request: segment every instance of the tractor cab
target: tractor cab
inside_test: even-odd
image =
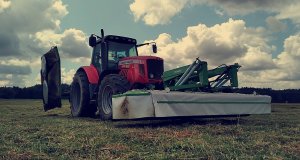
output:
[[[139,44],[138,45],[136,39],[125,37],[113,35],[108,35],[104,36],[103,30],[101,30],[101,37],[94,34],[91,35],[89,39],[89,44],[93,49],[91,62],[91,66],[95,67],[98,71],[100,80],[104,78],[107,74],[120,74],[124,76],[130,83],[132,88],[162,88],[162,76],[164,69],[163,63],[163,59],[153,56],[138,56],[137,48],[146,45],[152,44],[152,49],[153,53],[157,53],[157,48],[155,42]]]
[[[89,39],[89,45],[94,48],[93,49],[91,64],[96,67],[99,72],[100,73],[107,70],[111,71],[115,71],[118,70],[118,64],[121,59],[127,57],[134,57],[138,56],[136,44],[136,40],[131,38],[124,37],[112,35],[103,36],[103,38],[96,35],[92,34]]]

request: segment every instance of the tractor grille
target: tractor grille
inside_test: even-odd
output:
[[[162,77],[164,69],[163,66],[163,60],[157,60],[149,59],[151,60],[147,60],[148,71],[148,75],[149,79],[163,79],[160,77]]]

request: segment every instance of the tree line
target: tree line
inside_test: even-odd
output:
[[[249,94],[268,95],[272,97],[272,103],[300,103],[300,89],[292,89],[278,90],[274,90],[270,88],[246,88],[248,87],[244,88],[234,89],[233,92],[238,93]],[[34,85],[36,86],[22,88],[18,87],[0,87],[0,98],[5,99],[42,99],[43,92],[42,90],[42,86],[40,85]],[[68,95],[70,87],[70,85],[66,84],[62,84],[62,98],[64,99],[68,99]]]
[[[42,99],[43,95],[43,89],[42,85],[38,84],[31,87],[19,88],[21,87],[0,87],[0,98],[5,99]],[[62,94],[62,98],[64,99],[68,99],[68,94],[70,87],[70,85],[66,84],[62,84],[61,86]]]
[[[270,88],[249,88],[245,87],[245,88],[234,89],[234,92],[238,93],[249,94],[255,94],[253,93],[260,95],[268,95],[272,97],[272,103],[300,103],[300,89],[290,89],[278,90],[274,90]]]

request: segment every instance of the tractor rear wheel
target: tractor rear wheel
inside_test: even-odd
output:
[[[130,88],[130,84],[128,80],[123,76],[118,74],[109,74],[111,75],[107,75],[101,82],[100,87],[99,85],[98,97],[97,101],[99,114],[100,114],[100,118],[103,120],[111,120],[112,118],[112,96],[116,94],[121,94],[129,90]]]
[[[88,79],[86,75],[83,71],[78,71],[75,75],[72,82],[71,87],[70,97],[71,111],[72,116],[77,117],[81,117],[94,116],[97,108],[96,107],[95,105],[90,105],[89,88],[89,84]]]

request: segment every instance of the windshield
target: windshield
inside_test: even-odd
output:
[[[137,56],[137,54],[135,44],[130,44],[114,42],[110,41],[109,43],[108,41],[108,60],[110,61],[114,61],[118,62],[119,60],[120,59],[126,57]]]

